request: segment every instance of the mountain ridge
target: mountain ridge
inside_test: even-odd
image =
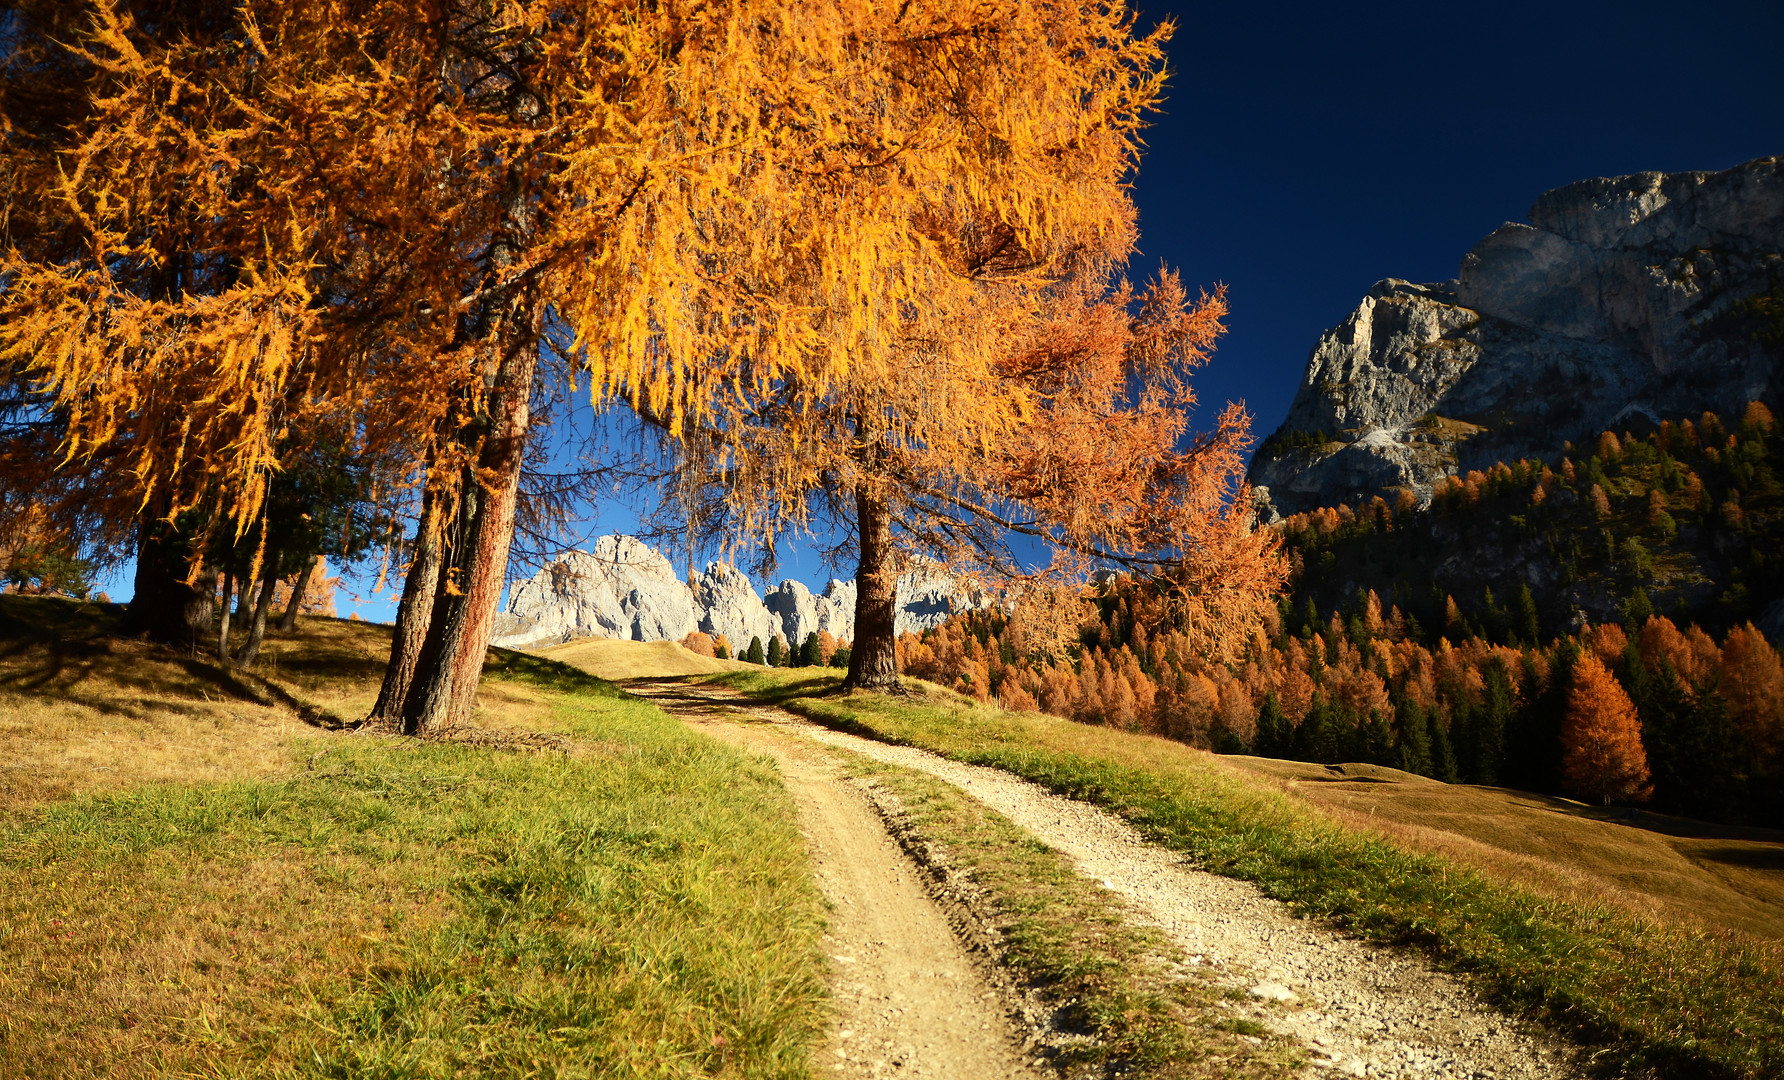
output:
[[[1287,417],[1254,455],[1249,474],[1267,517],[1409,490],[1424,503],[1442,478],[1548,452],[1564,440],[1587,441],[1605,429],[1652,429],[1662,418],[1705,410],[1737,415],[1748,400],[1779,400],[1784,378],[1773,308],[1784,301],[1784,158],[1769,156],[1718,172],[1646,173],[1578,181],[1538,196],[1525,223],[1505,223],[1463,256],[1456,280],[1421,284],[1390,278],[1377,283],[1345,320],[1320,336]]]

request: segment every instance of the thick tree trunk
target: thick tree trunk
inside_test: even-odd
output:
[[[309,561],[299,573],[293,585],[289,602],[282,614],[277,628],[283,633],[291,633],[296,629],[297,619],[308,584],[321,558],[317,556]]]
[[[902,692],[896,656],[895,629],[897,573],[892,545],[890,512],[886,500],[865,484],[856,488],[860,558],[856,575],[857,593],[854,632],[849,668],[843,683],[844,688],[884,692]]]
[[[403,710],[403,729],[409,733],[444,731],[466,720],[471,711],[503,586],[516,509],[518,484],[530,419],[530,394],[537,361],[538,311],[532,311],[530,331],[507,349],[488,397],[488,419],[477,462],[477,477],[467,477],[461,497],[457,540],[449,560],[444,560],[428,635]]]
[[[176,537],[170,537],[171,528],[164,523],[150,521],[140,527],[134,595],[127,610],[123,631],[196,653],[204,648],[211,635],[218,576],[216,570],[204,567],[193,584],[187,584],[187,545]]]
[[[394,630],[390,657],[378,699],[367,719],[371,723],[382,726],[399,725],[404,706],[431,624],[434,601],[439,584],[444,542],[436,496],[430,489],[424,495],[415,543]]]
[[[238,662],[241,667],[252,667],[263,641],[276,578],[274,564],[269,559],[268,568],[263,574],[255,601],[249,636]]]

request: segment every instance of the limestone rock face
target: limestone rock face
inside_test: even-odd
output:
[[[602,537],[591,552],[570,551],[532,578],[512,586],[508,610],[499,614],[492,643],[501,647],[530,648],[588,636],[650,641],[679,640],[693,630],[726,637],[737,654],[756,636],[766,645],[777,632],[791,648],[798,648],[811,632],[828,632],[840,640],[853,640],[856,584],[833,578],[822,593],[815,594],[803,583],[788,579],[758,595],[748,576],[729,564],[714,562],[693,575],[692,585],[682,584],[668,560],[633,537]],[[931,569],[917,569],[899,578],[895,630],[921,633],[944,622],[954,614],[990,606],[995,599],[983,590],[964,587],[950,576]]]
[[[770,612],[755,591],[747,575],[730,565],[714,562],[695,574],[693,595],[701,610],[698,628],[709,635],[725,635],[734,655],[740,655],[748,648],[752,637],[759,637],[765,647],[779,628],[779,622]]]
[[[1283,426],[1253,456],[1252,484],[1267,487],[1268,510],[1291,512],[1408,488],[1424,500],[1441,477],[1523,456],[1553,455],[1561,442],[1713,409],[1732,419],[1755,397],[1780,403],[1784,366],[1777,347],[1760,340],[1742,304],[1778,288],[1784,276],[1784,158],[1765,158],[1718,173],[1652,173],[1581,181],[1542,195],[1529,212],[1530,223],[1508,223],[1484,239],[1464,258],[1456,281],[1422,285],[1391,279],[1378,283],[1346,321],[1322,335],[1310,354],[1306,375]]]
[[[954,615],[991,606],[992,598],[982,590],[964,588],[951,576],[929,569],[918,569],[901,575],[898,581],[894,631],[901,634],[907,631],[920,634],[924,631],[941,625]],[[851,582],[850,594],[853,600],[853,586]]]
[[[572,551],[527,581],[514,584],[507,613],[522,620],[507,631],[501,623],[493,643],[507,647],[522,647],[583,636],[617,638],[643,641],[678,640],[697,627],[699,620],[692,591],[679,579],[672,565],[655,550],[631,537],[613,536],[600,538],[592,552]],[[525,638],[527,644],[511,644]]]
[[[823,593],[813,594],[803,583],[789,579],[766,591],[763,597],[764,605],[778,621],[781,633],[791,647],[800,647],[810,633],[827,632],[842,640],[852,639],[856,594],[854,582],[831,579]]]

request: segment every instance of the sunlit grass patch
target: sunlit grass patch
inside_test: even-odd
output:
[[[572,753],[537,754],[292,728],[269,750],[277,765],[209,781],[136,779],[18,805],[0,830],[0,1076],[298,1076],[385,1077],[802,1076],[822,1019],[821,910],[789,799],[771,768],[689,730],[611,685],[546,662],[521,657],[494,664],[480,720],[555,731],[571,742]],[[113,660],[100,658],[87,677],[86,693],[122,693]],[[140,723],[168,725],[167,713],[145,705]],[[362,635],[372,648],[380,629],[333,624]],[[339,685],[319,669],[308,689]],[[202,749],[203,732],[181,728]]]

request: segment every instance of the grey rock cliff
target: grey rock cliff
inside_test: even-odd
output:
[[[665,557],[632,537],[610,536],[599,539],[591,552],[572,551],[527,581],[516,583],[511,590],[508,614],[520,620],[516,625],[498,621],[496,643],[508,647],[521,647],[582,636],[620,638],[644,641],[676,640],[695,629],[699,622],[694,595]]]
[[[1498,461],[1554,454],[1562,442],[1710,410],[1734,415],[1756,397],[1779,406],[1784,370],[1777,348],[1760,342],[1740,305],[1784,285],[1784,158],[1765,158],[1718,173],[1651,173],[1582,181],[1545,193],[1531,207],[1529,224],[1508,223],[1484,239],[1464,258],[1456,281],[1423,285],[1392,279],[1378,283],[1345,321],[1320,337],[1286,421],[1253,458],[1249,477],[1273,509],[1286,513],[1408,488],[1424,500],[1437,479]]]
[[[748,576],[729,564],[714,562],[693,574],[691,584],[683,584],[666,558],[633,537],[611,536],[599,539],[592,552],[570,551],[534,576],[511,587],[508,609],[498,615],[493,645],[527,649],[580,637],[605,637],[644,641],[679,640],[693,630],[725,636],[739,654],[758,636],[765,645],[776,633],[795,648],[812,632],[828,632],[840,640],[852,640],[856,583],[833,578],[822,593],[814,594],[803,583],[788,579],[758,595]],[[940,625],[955,613],[987,607],[995,599],[982,590],[966,588],[946,574],[920,569],[899,577],[895,630],[918,632]]]

